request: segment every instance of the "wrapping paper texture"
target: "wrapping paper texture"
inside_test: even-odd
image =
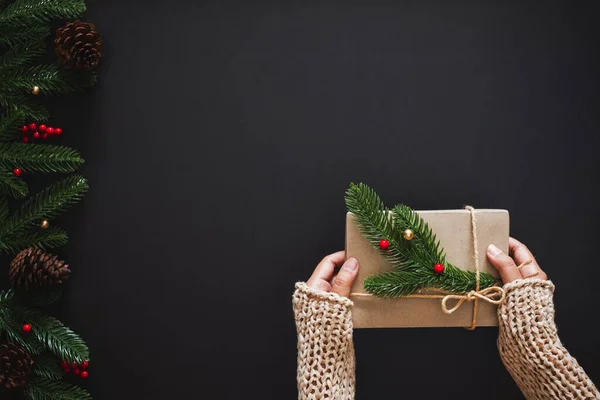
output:
[[[381,299],[373,297],[361,297],[353,296],[353,323],[355,328],[431,327],[466,327],[471,326],[473,307],[472,302],[466,302],[450,316],[441,311],[440,299],[423,299],[413,298]],[[470,212],[466,210],[443,210],[439,211],[416,211],[426,221],[437,236],[449,262],[462,269],[475,270],[475,264]],[[346,256],[356,258],[360,264],[359,274],[352,288],[351,293],[366,293],[363,286],[363,280],[370,275],[392,270],[392,266],[361,234],[352,214],[348,213],[346,219]],[[479,253],[479,267],[481,272],[487,272],[498,278],[497,272],[487,260],[486,251],[488,245],[493,243],[503,251],[508,252],[509,226],[509,215],[507,210],[490,210],[482,209],[475,211]],[[477,326],[498,326],[497,306],[479,300]]]

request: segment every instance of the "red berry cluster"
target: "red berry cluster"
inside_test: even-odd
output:
[[[89,366],[89,362],[84,360],[81,364],[74,363],[69,363],[66,361],[62,361],[61,366],[66,375],[72,372],[75,376],[79,376],[84,379],[89,378],[89,372],[86,370]]]
[[[30,141],[30,133],[33,139],[47,139],[51,136],[60,136],[63,132],[61,128],[55,128],[44,124],[40,124],[39,126],[34,123],[30,123],[29,125],[24,125],[22,128],[21,139],[24,144]]]

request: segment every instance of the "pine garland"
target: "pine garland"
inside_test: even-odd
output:
[[[45,229],[40,228],[41,219],[52,219],[80,200],[88,188],[87,182],[81,175],[66,176],[30,197],[27,180],[12,171],[17,167],[28,177],[35,173],[53,173],[72,174],[85,162],[76,150],[64,146],[17,143],[23,125],[32,122],[46,124],[51,112],[38,100],[42,97],[80,90],[92,85],[98,80],[94,72],[65,71],[55,63],[39,64],[35,61],[46,52],[52,25],[57,19],[73,20],[79,18],[85,10],[84,0],[0,0],[0,255],[12,255],[25,248],[32,247],[48,249],[64,245],[67,240],[67,232],[54,225]],[[25,398],[35,400],[88,400],[92,397],[86,390],[63,381],[64,372],[59,365],[60,361],[79,363],[89,360],[89,351],[85,341],[60,321],[41,310],[60,298],[61,288],[34,291],[21,289],[0,291],[0,338],[23,348],[34,361],[32,368],[33,374],[23,389],[10,391],[0,388],[0,398]],[[24,329],[24,322],[32,328],[28,333]]]
[[[420,216],[406,205],[397,205],[390,210],[384,204],[376,193],[366,185],[352,183],[346,193],[346,203],[348,211],[353,213],[362,234],[394,267],[393,271],[370,276],[365,279],[364,286],[367,292],[377,297],[392,298],[405,296],[431,288],[435,288],[455,293],[465,293],[476,288],[475,272],[460,269],[448,262],[444,253],[434,233]],[[480,290],[495,285],[497,280],[487,273],[480,273]],[[404,239],[402,233],[408,229],[414,231],[414,238],[410,241]],[[384,250],[378,248],[381,239],[386,239],[389,243],[388,249]],[[435,273],[433,267],[437,264],[442,264],[445,270],[440,274]]]

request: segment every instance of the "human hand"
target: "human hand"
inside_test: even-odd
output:
[[[499,272],[503,282],[505,284],[516,280],[531,277],[535,277],[544,280],[548,279],[547,275],[540,268],[533,255],[526,246],[515,239],[511,237],[509,240],[509,255],[503,252],[494,245],[490,245],[487,250],[487,256],[490,262]],[[531,262],[519,269],[517,266],[528,261],[531,260]]]
[[[326,256],[317,266],[307,283],[307,286],[313,289],[328,292],[333,292],[344,297],[349,297],[351,287],[357,276],[359,267],[358,262],[355,258],[351,258],[345,261],[345,251],[340,251]],[[341,270],[334,276],[335,268],[341,266]]]

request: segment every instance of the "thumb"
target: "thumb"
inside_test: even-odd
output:
[[[359,267],[358,262],[355,258],[350,258],[345,262],[337,275],[332,282],[332,292],[336,293],[341,296],[345,297],[349,296],[351,287],[355,280],[357,276]]]
[[[514,261],[511,257],[492,244],[488,247],[487,252],[487,256],[490,262],[498,271],[502,279],[503,283],[508,283],[521,278],[521,274]]]

